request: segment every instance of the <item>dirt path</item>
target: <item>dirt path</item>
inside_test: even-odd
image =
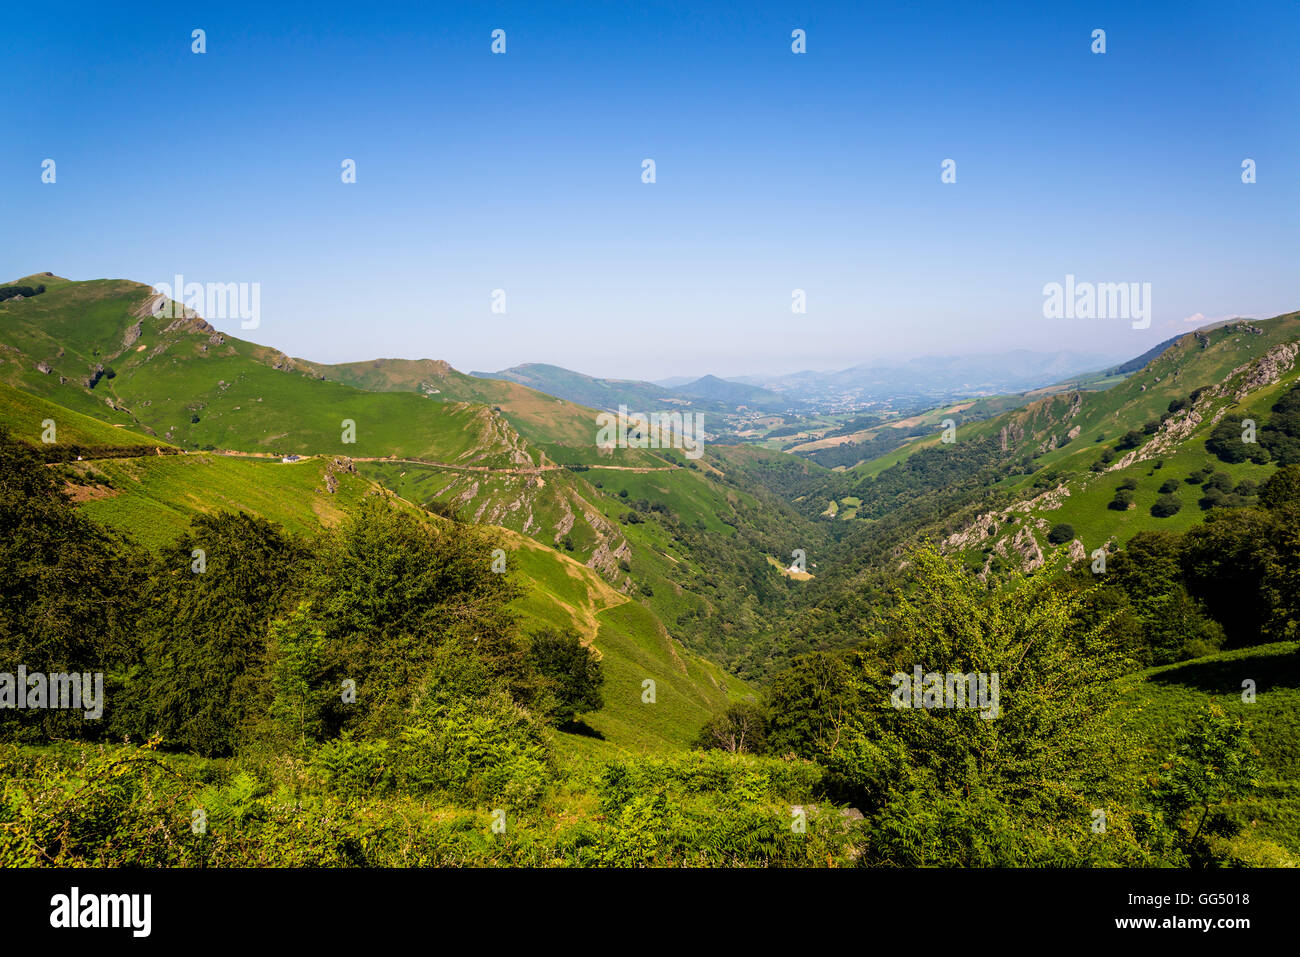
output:
[[[299,456],[298,461],[290,464],[298,464],[319,458],[345,457],[355,462],[372,462],[421,465],[440,469],[466,472],[520,475],[533,475],[564,470],[567,466],[557,465],[547,465],[523,467],[506,467],[463,465],[415,458],[371,457],[348,456],[337,454],[307,454]],[[252,452],[224,449],[202,451],[181,449],[164,455],[201,455],[208,454],[232,457],[272,460],[282,459],[281,455],[263,452]],[[583,468],[645,473],[683,470],[683,466],[641,467],[594,464]],[[147,455],[81,459],[86,462],[154,458],[160,454],[155,452]]]

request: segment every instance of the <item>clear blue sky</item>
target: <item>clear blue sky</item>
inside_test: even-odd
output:
[[[0,159],[3,279],[46,270],[70,277],[262,283],[262,328],[244,335],[307,358],[333,362],[382,356],[440,357],[467,371],[542,360],[601,375],[636,377],[828,368],[905,355],[1063,348],[1128,357],[1196,323],[1188,317],[1267,316],[1300,308],[1300,4],[1132,3],[820,4],[505,3],[452,5],[314,4],[289,13],[267,5],[61,4],[12,24],[0,44],[0,101],[9,120]],[[1069,274],[1082,280],[1151,282],[1155,321],[1143,332],[1120,320],[1045,320],[1042,287]],[[791,289],[807,290],[808,314],[790,314]],[[489,312],[494,288],[506,289],[508,315]],[[207,54],[190,53],[192,29],[207,30]],[[492,29],[507,30],[507,54],[490,53]],[[792,29],[807,30],[807,54],[790,52]],[[957,160],[957,184],[940,183],[940,163]],[[1107,53],[1090,52],[1092,29],[1107,30]],[[40,183],[43,159],[56,159],[57,184]],[[357,161],[357,184],[340,183],[343,159]],[[1258,162],[1258,183],[1240,182],[1245,157]],[[642,159],[657,161],[657,183],[641,183]]]

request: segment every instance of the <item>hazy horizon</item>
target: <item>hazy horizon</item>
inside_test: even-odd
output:
[[[524,3],[421,10],[381,5],[315,7],[310,15],[239,3],[197,15],[128,3],[111,9],[72,3],[53,34],[7,47],[9,103],[24,104],[21,145],[0,155],[7,229],[0,254],[22,274],[48,269],[65,276],[260,284],[263,321],[254,333],[212,316],[214,326],[323,363],[377,356],[444,359],[459,369],[493,371],[536,361],[622,378],[760,375],[928,355],[1029,349],[1136,356],[1175,333],[1230,315],[1269,317],[1297,308],[1300,188],[1287,159],[1300,154],[1300,80],[1289,66],[1300,11],[1226,18],[1214,3],[1130,7],[1009,5],[995,14],[957,4],[917,9],[795,8],[767,2],[739,11],[654,4],[542,11]],[[1146,327],[1121,319],[1046,318],[1045,287],[1068,279],[1148,288]],[[492,31],[505,30],[506,52],[492,53]],[[1107,31],[1105,53],[1090,49],[1097,28]],[[193,30],[204,29],[205,52],[192,52]],[[1242,182],[1244,161],[1257,164],[1257,181]],[[792,50],[793,31],[805,31],[806,53]],[[505,315],[491,312],[495,291],[504,291]],[[644,159],[655,160],[655,182],[643,182]],[[57,164],[57,180],[42,181],[45,161]],[[944,161],[954,161],[955,182],[942,181]],[[799,289],[807,312],[791,312]]]

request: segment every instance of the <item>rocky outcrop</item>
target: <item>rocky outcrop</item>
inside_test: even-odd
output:
[[[339,485],[339,476],[357,474],[357,470],[354,462],[351,458],[343,456],[336,456],[326,467],[323,476],[327,494],[335,494]]]
[[[1206,421],[1214,425],[1228,412],[1228,404],[1223,403],[1224,398],[1238,404],[1252,393],[1273,384],[1294,367],[1300,351],[1300,342],[1293,341],[1274,346],[1261,356],[1232,370],[1221,383],[1205,389],[1188,408],[1180,410],[1164,421],[1151,439],[1138,448],[1127,453],[1109,467],[1107,472],[1123,469],[1137,462],[1161,457],[1172,452]]]

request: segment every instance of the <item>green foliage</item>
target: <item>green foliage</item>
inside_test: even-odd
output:
[[[166,744],[205,755],[231,755],[247,734],[247,725],[263,711],[266,698],[266,639],[271,621],[285,611],[295,589],[302,550],[271,523],[243,512],[195,516],[188,532],[155,559],[148,592],[148,610],[144,619],[143,673],[140,693],[132,698],[133,713],[128,727],[143,735],[161,734]]]
[[[1072,540],[1075,538],[1075,531],[1073,526],[1067,523],[1060,523],[1053,526],[1048,534],[1048,540],[1050,544],[1056,545],[1063,544]]]
[[[1199,597],[1227,632],[1230,647],[1273,640],[1286,640],[1300,635],[1300,503],[1291,497],[1289,486],[1294,480],[1293,473],[1281,471],[1260,489],[1261,502],[1271,503],[1271,507],[1212,511],[1204,524],[1185,534],[1182,551],[1183,574],[1192,592]]]
[[[863,691],[857,673],[860,662],[856,656],[819,653],[799,657],[790,668],[775,675],[766,691],[765,699],[767,715],[766,743],[770,754],[810,757],[831,752],[840,735],[840,730],[850,716],[863,706]]]
[[[868,642],[862,670],[823,668],[823,687],[840,685],[841,712],[814,739],[822,749],[830,786],[864,810],[872,840],[865,863],[1000,864],[1086,859],[1087,810],[1119,790],[1113,774],[1124,748],[1110,716],[1117,697],[1113,683],[1125,661],[1100,625],[1088,625],[1081,600],[1034,579],[995,594],[933,551],[922,548],[910,555],[909,582],[881,633]],[[926,672],[999,675],[998,714],[990,720],[974,708],[902,708],[890,688],[919,665]],[[1132,839],[1113,852],[1139,858],[1145,853]],[[822,689],[804,682],[811,703]],[[870,654],[884,658],[873,668]],[[787,699],[781,707],[800,706]]]
[[[345,733],[323,744],[312,757],[310,765],[311,772],[327,790],[345,800],[361,798],[367,795],[382,795],[390,792],[396,787],[396,771],[393,765],[394,755],[386,740],[355,740],[350,732]]]
[[[390,738],[398,732],[417,685],[425,679],[442,646],[453,645],[483,664],[494,678],[524,682],[527,670],[523,646],[509,603],[519,592],[504,575],[492,574],[488,560],[498,541],[492,534],[471,526],[442,527],[410,511],[397,508],[380,496],[371,496],[339,527],[324,535],[307,570],[304,587],[324,637],[324,683],[336,690],[349,678],[356,684],[356,704],[346,706],[336,695],[323,720],[330,731],[347,727]]]
[[[1176,536],[1162,532],[1143,532],[1133,537],[1123,551],[1112,557],[1101,588],[1116,595],[1110,611],[1118,619],[1133,623],[1136,633],[1128,649],[1143,664],[1165,663],[1212,652],[1224,643],[1224,633],[1219,624],[1208,617],[1203,606],[1189,592],[1181,576],[1181,540]]]
[[[596,711],[603,707],[604,702],[601,692],[604,676],[600,668],[599,659],[593,650],[583,644],[579,636],[571,630],[544,629],[532,634],[528,655],[533,667],[548,684],[558,703],[554,713],[559,724],[573,721],[578,713]]]
[[[1219,707],[1212,704],[1178,736],[1173,753],[1162,766],[1155,790],[1155,801],[1178,836],[1178,842],[1191,861],[1203,864],[1215,857],[1209,837],[1231,838],[1240,826],[1222,811],[1226,802],[1241,795],[1256,782],[1258,753],[1248,741],[1242,720],[1228,717]]]
[[[285,619],[279,619],[271,623],[268,636],[269,682],[271,695],[270,716],[287,727],[305,749],[308,738],[317,739],[323,731],[323,716],[330,697],[325,689],[324,628],[312,615],[310,603],[303,602]]]
[[[1162,494],[1152,506],[1151,511],[1152,515],[1159,518],[1164,518],[1172,516],[1178,513],[1182,509],[1182,504],[1180,500],[1176,495],[1170,494]]]
[[[45,292],[46,288],[43,283],[35,287],[23,285],[16,285],[0,286],[0,302],[20,297],[29,298]]]
[[[1129,430],[1120,439],[1116,444],[1116,448],[1121,451],[1125,451],[1139,447],[1146,440],[1143,432],[1136,430]]]
[[[0,600],[0,671],[14,673],[20,664],[39,672],[110,673],[106,696],[111,703],[123,672],[137,660],[137,637],[132,626],[139,612],[142,583],[139,553],[118,536],[105,531],[74,510],[55,477],[24,444],[14,441],[0,428]],[[107,709],[101,722],[85,721],[80,711],[22,711],[6,714],[2,734],[21,736],[97,736],[116,715]]]
[[[1261,464],[1270,460],[1271,456],[1263,441],[1249,442],[1244,441],[1245,432],[1241,417],[1228,416],[1221,420],[1214,428],[1206,440],[1206,449],[1224,463],[1233,464],[1251,461]]]
[[[732,703],[723,713],[712,718],[701,731],[696,746],[705,749],[714,749],[731,753],[763,753],[767,748],[767,719],[763,708],[757,703],[746,701]]]
[[[1300,387],[1293,385],[1272,407],[1268,422],[1260,431],[1258,438],[1259,444],[1281,465],[1300,465]]]
[[[431,790],[442,791],[468,802],[499,802],[512,807],[535,805],[553,778],[551,751],[539,722],[500,691],[483,698],[445,704],[433,697],[417,702],[412,721],[402,729],[393,754],[395,772],[401,788],[418,793]]]

